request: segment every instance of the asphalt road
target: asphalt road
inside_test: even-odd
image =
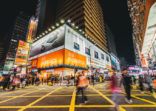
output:
[[[105,88],[104,90],[104,84],[99,84],[97,85],[88,87],[86,91],[89,101],[84,105],[80,105],[80,102],[75,102],[75,91],[76,93],[75,87],[71,86],[68,87],[64,86],[49,86],[45,85],[35,86],[30,86],[24,89],[19,89],[15,91],[9,92],[0,92],[0,111],[116,111],[115,108],[115,104],[113,100],[112,102],[112,95],[109,89]],[[132,91],[133,103],[131,104],[127,104],[124,99],[126,95],[122,92],[117,94],[117,99],[116,97],[115,101],[118,105],[120,109],[120,111],[156,111],[156,99],[151,96],[151,95],[147,93],[145,94],[141,94],[139,90],[134,90]],[[80,97],[79,95],[78,98]]]

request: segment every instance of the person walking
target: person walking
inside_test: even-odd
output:
[[[75,79],[73,75],[71,75],[71,79],[70,82],[73,87],[74,85],[74,79]]]
[[[50,79],[51,81],[51,85],[53,86],[55,82],[55,76],[53,74]]]
[[[118,86],[120,86],[119,82],[120,84],[119,79],[116,74],[115,70],[114,70],[112,75],[111,78],[111,89],[112,95],[112,99],[115,103],[115,107],[117,111],[119,110],[119,105],[118,107],[119,99],[117,99],[118,94],[120,91],[120,87]]]
[[[133,102],[131,98],[131,83],[132,85],[131,77],[129,76],[127,68],[123,68],[122,73],[122,79],[124,80],[122,80],[125,91],[126,95],[125,101],[130,104],[131,103]]]
[[[94,87],[95,82],[94,84],[95,80],[95,77],[93,73],[91,76],[91,81]]]
[[[84,71],[81,72],[83,73],[79,73],[77,79],[76,85],[77,89],[76,96],[76,103],[78,100],[78,94],[81,93],[81,103],[79,104],[83,104],[88,102],[87,96],[85,94],[85,90],[88,86],[89,85],[89,81],[85,75]]]
[[[143,85],[144,79],[142,75],[139,75],[139,86],[141,93],[144,93],[143,90],[144,92],[144,89]]]
[[[3,91],[6,91],[8,87],[9,90],[10,80],[10,76],[8,75],[6,76],[4,76],[3,83]]]
[[[146,75],[145,73],[145,82],[148,86],[148,89],[152,95],[153,93],[152,80],[152,78],[149,74],[148,72]]]

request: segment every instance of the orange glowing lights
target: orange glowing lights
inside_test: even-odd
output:
[[[32,67],[43,68],[52,67],[62,65],[67,65],[71,66],[80,67],[86,68],[87,67],[86,62],[86,57],[77,53],[64,49],[54,52],[51,53],[40,57],[34,60],[32,60]]]
[[[18,65],[26,65],[27,64],[27,60],[29,51],[30,46],[29,48],[29,43],[25,42],[20,40],[18,46],[17,52],[16,55],[15,64]]]

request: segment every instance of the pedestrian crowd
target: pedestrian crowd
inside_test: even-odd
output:
[[[116,104],[116,108],[118,108],[118,104],[120,100],[118,97],[119,93],[123,93],[126,95],[125,98],[125,102],[127,102],[129,104],[133,103],[132,97],[131,94],[132,89],[138,90],[139,91],[140,89],[140,93],[144,93],[151,94],[155,99],[156,97],[156,76],[154,75],[145,74],[137,75],[130,75],[127,67],[126,67],[122,69],[121,73],[118,72],[113,69],[112,73],[104,75],[105,74],[93,74],[89,75],[85,72],[87,71],[79,71],[74,75],[72,75],[72,74],[65,77],[60,77],[56,75],[51,75],[45,79],[39,77],[39,74],[36,74],[36,76],[28,75],[24,76],[14,75],[9,75],[1,76],[0,79],[0,86],[2,87],[3,91],[10,90],[14,90],[17,88],[23,88],[30,85],[35,85],[46,84],[50,86],[52,86],[56,84],[58,85],[59,84],[63,81],[61,80],[66,80],[66,84],[68,87],[71,86],[76,86],[76,102],[80,101],[78,102],[81,104],[85,104],[88,102],[88,98],[86,95],[86,89],[87,89],[89,85],[93,85],[101,83],[101,84],[105,84],[103,88],[104,90],[108,91],[109,88],[110,90],[112,95],[112,99],[115,103]],[[77,96],[80,94],[82,96]]]
[[[25,88],[26,86],[35,85],[39,85],[40,81],[38,77],[36,76],[26,75],[20,76],[22,75],[2,75],[4,76],[0,76],[0,86],[2,89],[2,91],[12,91],[16,89],[17,88]]]

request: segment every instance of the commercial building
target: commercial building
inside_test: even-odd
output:
[[[56,10],[56,6],[57,0],[38,0],[37,3],[38,1],[36,8],[36,12],[35,17],[39,22],[38,21],[37,35],[38,35],[40,34],[53,24],[55,23]]]
[[[105,22],[105,32],[107,40],[108,46],[108,50],[110,54],[111,61],[111,65],[113,69],[120,70],[120,61],[118,57],[116,49],[115,38],[112,32],[107,24]]]
[[[133,43],[136,57],[136,61],[137,65],[141,65],[140,59],[141,55],[141,53],[143,42],[145,27],[144,23],[145,11],[146,0],[128,0],[128,4],[129,12],[132,22],[133,30]]]
[[[154,1],[148,1],[150,2],[146,5],[148,8],[148,10],[146,10],[146,14],[147,13],[145,17],[147,19],[146,28],[145,32],[143,45],[142,49],[142,53],[147,60],[148,60],[149,66],[150,67],[152,67],[156,65],[156,20],[155,22],[156,16],[156,0],[152,0]]]
[[[103,51],[85,36],[70,26],[66,24],[62,24],[62,25],[55,29],[47,33],[41,38],[40,38],[33,43],[32,46],[30,53],[30,59],[32,62],[32,71],[35,70],[39,71],[43,76],[50,74],[56,74],[65,76],[68,75],[74,75],[76,69],[77,70],[86,70],[90,69],[90,72],[96,70],[97,73],[104,73],[103,71],[111,67],[111,63],[109,54]]]
[[[15,60],[16,54],[18,43],[19,40],[21,40],[25,41],[26,39],[28,27],[30,17],[21,12],[17,17],[15,21],[14,26],[12,30],[9,35],[11,36],[7,38],[9,39],[8,40],[9,44],[7,48],[6,49],[7,52],[5,56],[5,60],[4,69],[3,68],[4,72],[8,73],[6,72],[9,71],[13,66]]]
[[[5,57],[5,54],[4,43],[3,44],[1,40],[0,43],[0,71],[4,70],[3,69]]]
[[[154,14],[155,12],[155,4],[156,0],[128,0],[128,4],[131,20],[132,18],[133,32],[133,36],[134,46],[136,54],[137,61],[135,61],[139,64],[137,65],[141,65],[142,63],[142,58],[144,61],[144,58],[148,59],[150,55],[150,54],[154,41],[153,41],[155,37],[154,36],[154,30],[155,22],[154,24],[155,18]]]
[[[108,50],[106,37],[104,32],[105,32],[103,15],[102,8],[98,0],[44,0],[40,0],[38,7],[39,15],[39,21],[38,30],[42,30],[46,28],[43,27],[49,28],[51,27],[47,25],[49,24],[52,25],[56,25],[53,23],[56,23],[63,19],[65,20],[69,20],[75,26],[83,33],[84,33],[93,41],[95,42],[98,47],[107,52]],[[56,8],[50,8],[54,6]],[[40,32],[44,32],[42,31],[37,31]],[[53,1],[53,3],[51,2]],[[46,15],[48,16],[45,16]],[[50,18],[52,19],[49,19]],[[38,34],[39,36],[39,33]]]
[[[107,24],[105,22],[105,33],[107,40],[108,46],[108,50],[111,54],[112,52],[117,58],[117,53],[116,49],[115,38],[112,32]]]

